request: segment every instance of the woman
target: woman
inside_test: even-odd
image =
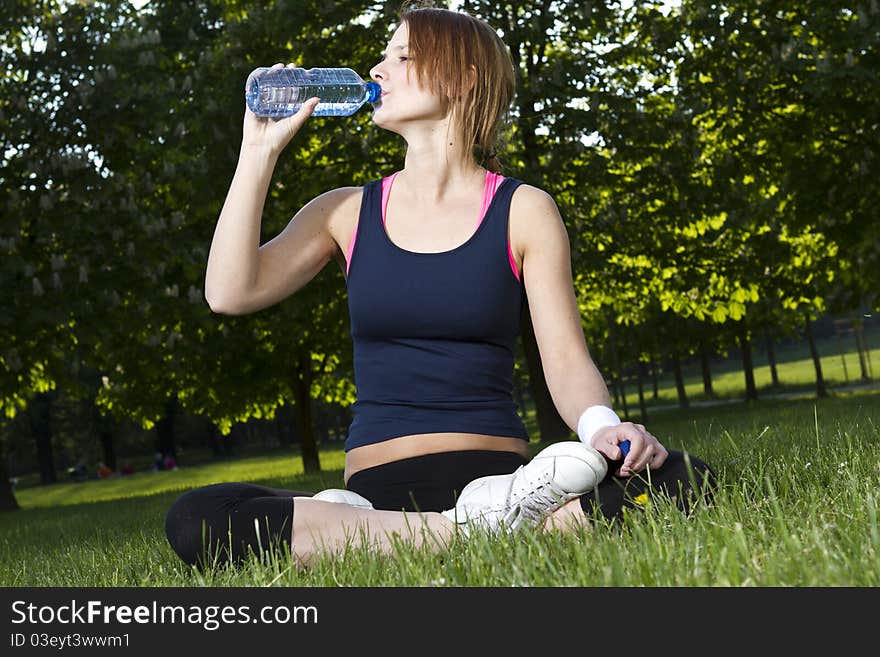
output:
[[[522,526],[568,527],[587,522],[598,512],[612,518],[621,514],[626,499],[659,489],[679,498],[682,508],[711,471],[701,461],[668,450],[642,426],[622,422],[610,408],[609,393],[586,347],[574,294],[566,229],[552,198],[540,189],[501,175],[494,142],[514,96],[515,71],[505,45],[488,25],[461,12],[428,8],[405,10],[381,60],[370,72],[383,91],[372,116],[376,125],[399,134],[407,143],[404,169],[364,186],[334,189],[307,203],[276,238],[259,246],[262,207],[278,156],[310,115],[318,99],[310,99],[297,114],[282,120],[259,119],[246,109],[239,162],[213,237],[206,275],[206,298],[215,313],[247,314],[279,302],[300,289],[334,257],[346,273],[358,396],[346,445],[345,488],[316,494],[229,483],[197,489],[182,496],[169,511],[166,528],[171,545],[188,564],[220,552],[237,560],[274,542],[287,544],[302,564],[321,551],[339,551],[352,539],[388,550],[394,535],[419,544],[430,540],[441,549],[456,531],[478,524],[493,532]],[[511,397],[515,346],[526,293],[544,371],[557,411],[581,440],[555,443],[528,461],[528,436]],[[650,468],[651,490],[641,475]]]

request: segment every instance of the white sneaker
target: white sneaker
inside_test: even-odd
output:
[[[607,462],[599,452],[581,442],[572,440],[555,443],[542,450],[529,462],[510,474],[482,477],[470,482],[461,492],[454,508],[441,513],[466,531],[468,522],[480,525],[492,533],[514,530],[523,526],[538,526],[553,512],[569,501],[593,489],[604,477],[607,471]]]
[[[371,502],[362,496],[352,491],[344,489],[326,489],[315,494],[310,499],[346,504],[360,508],[369,509],[374,508]]]

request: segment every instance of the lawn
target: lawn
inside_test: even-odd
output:
[[[783,393],[802,393],[806,396],[814,395],[816,390],[816,377],[815,368],[806,343],[794,343],[776,347],[778,386],[774,386],[766,352],[762,350],[763,345],[759,342],[754,345],[754,375],[759,397]],[[685,392],[690,401],[699,403],[716,399],[740,400],[744,398],[745,382],[741,361],[733,356],[725,358],[716,358],[711,362],[712,386],[715,397],[710,399],[704,392],[703,381],[699,364],[693,363],[683,369]],[[845,342],[832,338],[816,340],[824,380],[829,388],[861,386],[859,360],[851,337]],[[658,378],[657,398],[653,398],[653,386],[650,377],[643,380],[643,390],[648,409],[678,404],[678,397],[673,376],[668,372]],[[864,333],[869,349],[865,357],[869,375],[876,379],[880,374],[880,345],[880,334],[880,328],[871,328]],[[628,381],[625,389],[628,408],[633,415],[638,414],[639,404],[636,381]]]
[[[340,557],[321,559],[307,570],[297,569],[285,553],[237,568],[219,566],[203,573],[183,565],[167,545],[163,529],[165,511],[184,489],[219,481],[251,481],[273,486],[314,490],[341,485],[343,454],[338,446],[321,451],[322,475],[304,476],[299,458],[292,451],[122,478],[26,488],[17,492],[22,511],[0,514],[0,586],[709,586],[880,586],[880,525],[878,521],[878,486],[880,475],[880,392],[838,393],[827,399],[765,399],[757,402],[654,411],[649,427],[667,446],[697,454],[716,468],[723,484],[711,507],[700,507],[687,518],[662,499],[615,525],[603,523],[573,534],[525,532],[497,538],[479,536],[455,543],[448,552],[434,553],[400,544],[393,555],[383,556],[366,549],[352,549]]]

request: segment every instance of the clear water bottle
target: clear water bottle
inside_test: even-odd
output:
[[[311,116],[347,116],[353,114],[367,102],[373,103],[381,94],[381,87],[376,82],[366,82],[351,68],[276,68],[260,67],[251,72],[245,86],[245,97],[247,105],[257,116],[275,118],[287,117],[297,112],[305,101],[313,97],[319,97],[320,101]]]

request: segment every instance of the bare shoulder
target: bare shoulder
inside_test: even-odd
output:
[[[529,184],[523,183],[514,191],[512,203],[512,209],[551,209],[556,210],[556,203],[552,196],[544,190]]]
[[[362,187],[349,186],[332,189],[313,198],[294,216],[285,232],[295,229],[298,223],[302,228],[307,228],[309,224],[313,226],[312,230],[323,233],[328,241],[326,248],[328,252],[328,258],[344,262],[344,254],[350,240],[350,235],[356,226],[361,204]]]
[[[333,189],[313,199],[308,205],[316,205],[315,209],[325,217],[327,229],[339,247],[343,247],[342,241],[350,238],[350,232],[356,225],[360,209],[362,194],[362,187],[356,187],[352,186]]]
[[[518,255],[525,256],[534,246],[561,242],[567,244],[568,238],[565,226],[554,198],[543,189],[527,184],[522,184],[513,193],[510,211],[510,224],[511,246]]]

